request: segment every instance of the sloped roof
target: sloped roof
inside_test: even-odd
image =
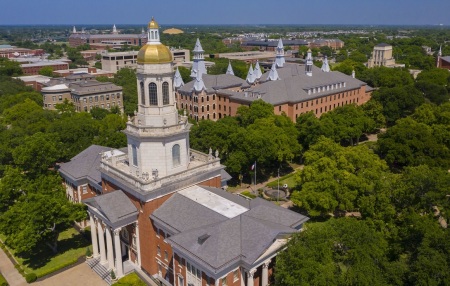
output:
[[[206,74],[202,74],[202,79],[205,86],[207,92],[213,92],[214,90],[223,89],[234,87],[247,86],[248,84],[242,79],[236,76],[228,74],[212,75]],[[195,80],[194,80],[187,83],[182,87],[179,90],[180,93],[191,93],[195,84]]]
[[[137,217],[138,212],[137,208],[133,205],[128,197],[120,190],[115,191],[111,192],[84,200],[83,199],[83,203],[95,208],[103,215],[113,224],[129,218]]]
[[[87,148],[74,157],[68,162],[61,164],[59,172],[75,181],[86,179],[94,186],[101,189],[101,172],[97,169],[100,165],[101,159],[101,153],[106,151],[111,150],[111,148],[97,145],[92,145]]]
[[[150,216],[154,220],[173,231],[173,235],[167,240],[178,248],[188,252],[193,256],[197,257],[197,262],[214,271],[239,261],[250,264],[254,263],[273,243],[281,235],[295,233],[302,224],[309,219],[305,216],[277,206],[272,203],[259,198],[252,200],[248,200],[217,188],[198,186],[196,187],[222,197],[223,200],[229,201],[228,205],[243,208],[248,210],[229,218],[219,213],[224,209],[216,206],[206,206],[194,197],[185,196],[180,193],[175,194]],[[216,203],[213,199],[210,203]]]

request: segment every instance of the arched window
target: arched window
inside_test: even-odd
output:
[[[173,167],[180,165],[180,145],[176,144],[172,147],[172,155]]]
[[[142,80],[140,83],[141,100],[141,104],[145,105],[145,93],[144,84]]]
[[[157,85],[154,83],[150,83],[149,86],[149,104],[152,105],[158,105],[157,90]]]
[[[166,82],[165,81],[162,85],[163,97],[163,104],[165,105],[169,104],[169,84]]]

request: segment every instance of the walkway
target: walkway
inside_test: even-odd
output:
[[[107,285],[97,274],[92,271],[86,263],[82,263],[78,265],[58,274],[41,281],[32,283],[32,285],[41,286],[58,286],[62,285],[67,286],[77,286],[81,285],[98,286],[105,286]],[[21,274],[15,269],[13,264],[6,255],[2,249],[0,249],[0,270],[2,274],[8,282],[10,286],[27,286],[29,285]]]

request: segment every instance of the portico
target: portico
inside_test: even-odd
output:
[[[121,191],[116,191],[85,200],[84,202],[88,207],[88,211],[90,218],[93,255],[96,258],[100,257],[100,263],[109,270],[114,270],[118,278],[124,276],[124,260],[130,260],[130,252],[134,251],[134,259],[133,263],[140,266],[139,240],[139,226],[137,222],[137,217],[138,211],[125,194]]]

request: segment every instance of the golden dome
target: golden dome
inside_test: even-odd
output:
[[[159,29],[159,25],[158,24],[154,19],[152,16],[152,20],[148,23],[148,28],[151,29]]]
[[[140,64],[155,64],[168,63],[172,62],[172,55],[170,51],[165,45],[161,44],[147,44],[142,47],[138,53],[137,58],[137,63]]]
[[[185,33],[181,30],[176,28],[171,28],[164,30],[163,33],[166,34],[180,34]]]

